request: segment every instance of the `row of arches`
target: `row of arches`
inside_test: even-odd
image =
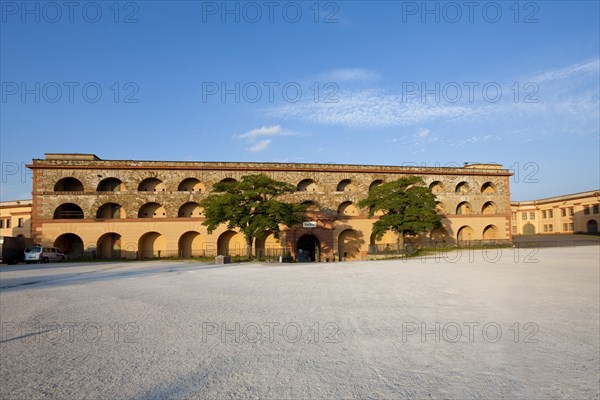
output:
[[[123,219],[128,217],[124,208],[118,203],[110,202],[102,205],[98,208],[95,218],[100,219]],[[84,219],[84,213],[79,205],[72,203],[63,203],[54,210],[53,219]],[[167,212],[162,204],[155,202],[149,202],[141,206],[137,214],[137,218],[167,218]],[[198,202],[186,202],[179,207],[177,214],[177,218],[187,218],[202,217],[203,211]],[[361,211],[352,201],[345,201],[340,204],[336,211],[338,216],[343,217],[361,216]],[[455,214],[460,215],[468,215],[473,214],[473,208],[469,202],[465,201],[459,203],[455,210]],[[498,211],[494,202],[489,201],[484,203],[481,209],[481,214],[494,214]],[[307,211],[318,211],[319,207],[314,201],[306,201],[301,204],[307,205]],[[443,202],[436,202],[436,209],[441,214],[447,214],[448,210]]]
[[[99,207],[96,213],[96,219],[123,219],[128,217],[126,211],[120,204],[111,202],[103,204]],[[72,203],[64,203],[56,208],[53,215],[53,219],[84,219],[84,213],[79,205]],[[141,206],[137,214],[137,218],[165,218],[167,217],[165,208],[161,204],[154,202],[150,202]],[[177,215],[180,218],[202,217],[202,209],[197,202],[186,202],[180,206]]]
[[[232,231],[223,232],[218,238],[216,244],[205,242],[205,238],[198,231],[187,231],[179,237],[177,250],[169,250],[164,236],[155,230],[143,234],[136,243],[123,243],[122,236],[116,232],[107,232],[100,236],[96,243],[84,245],[83,240],[77,235],[73,233],[67,233],[59,236],[54,242],[54,246],[60,248],[68,256],[74,258],[82,255],[87,251],[94,251],[97,258],[107,259],[124,258],[196,257],[221,255],[240,256],[246,253],[246,246],[244,238],[240,233]],[[271,232],[265,239],[257,240],[255,244],[257,251],[265,252],[265,249],[279,247],[279,242]]]
[[[54,187],[54,192],[84,192],[84,187],[81,181],[73,177],[68,177],[58,180]],[[125,184],[118,178],[111,177],[100,181],[96,189],[97,192],[118,192],[126,190]],[[167,189],[163,181],[157,178],[151,177],[141,181],[137,187],[137,191],[142,192],[162,192]],[[187,192],[202,192],[206,190],[204,184],[195,178],[186,178],[178,186],[177,190]],[[226,179],[222,181],[228,181]]]
[[[471,185],[467,182],[461,180],[454,188],[454,193],[461,194],[465,194],[472,193]],[[434,193],[447,193],[448,189],[445,184],[440,181],[433,181],[429,186],[430,190]],[[478,192],[482,194],[494,194],[496,191],[495,185],[490,182],[485,182],[479,189],[478,187]]]
[[[84,187],[81,181],[73,177],[66,177],[57,181],[54,187],[54,192],[84,192]],[[142,192],[164,192],[167,188],[161,179],[154,177],[150,177],[142,180],[138,185],[137,191]],[[118,192],[126,190],[125,184],[118,178],[111,177],[106,178],[99,182],[96,189],[97,192]],[[191,192],[203,192],[207,190],[205,186],[198,178],[186,178],[180,182],[176,191]],[[320,185],[313,179],[303,179],[296,186],[297,192],[316,192],[321,191]],[[336,192],[354,192],[359,190],[357,184],[350,179],[343,179],[336,186]],[[463,194],[472,193],[471,185],[465,181],[461,181],[454,188],[455,193]],[[448,193],[446,185],[440,181],[434,181],[429,186],[433,193]],[[479,189],[479,193],[486,194],[493,194],[496,190],[495,186],[490,182],[485,182]],[[369,191],[375,187],[383,183],[383,180],[377,179],[372,182],[369,187]],[[225,178],[220,182],[237,182],[232,178]]]

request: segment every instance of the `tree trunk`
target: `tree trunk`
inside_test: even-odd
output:
[[[252,253],[253,241],[254,241],[253,237],[247,237],[246,240],[246,254],[248,259],[252,258]]]

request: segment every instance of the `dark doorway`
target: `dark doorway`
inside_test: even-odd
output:
[[[302,236],[298,241],[297,244],[296,258],[297,262],[311,262],[320,261],[320,243],[317,237],[311,234]]]
[[[587,232],[590,233],[598,233],[598,225],[596,221],[594,220],[589,220],[587,224]]]

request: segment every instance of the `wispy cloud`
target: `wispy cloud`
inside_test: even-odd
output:
[[[257,143],[253,146],[249,148],[249,151],[256,153],[257,152],[261,152],[267,149],[269,146],[271,142],[271,140],[265,139],[267,140],[262,140]]]
[[[337,97],[337,102],[331,103],[306,101],[300,103],[277,106],[267,110],[267,115],[288,119],[294,119],[326,125],[354,127],[366,127],[381,128],[395,126],[411,125],[439,118],[452,119],[472,114],[478,111],[476,107],[459,105],[449,105],[441,103],[428,103],[413,99],[403,99],[401,95],[392,94],[380,89],[371,89],[356,91],[340,91]]]
[[[335,69],[322,74],[321,79],[335,82],[340,83],[344,82],[367,81],[373,81],[379,79],[380,75],[376,72],[371,70],[360,68],[348,68],[344,69]]]
[[[243,134],[236,136],[239,138],[255,138],[259,136],[274,136],[278,135],[282,133],[282,129],[280,125],[275,125],[271,126],[264,126],[260,128],[253,129]]]
[[[531,81],[539,83],[547,81],[552,81],[570,78],[575,76],[593,73],[597,76],[600,69],[600,58],[589,62],[573,64],[569,66],[540,73],[530,78]]]
[[[417,133],[420,138],[427,138],[430,134],[431,133],[429,129],[425,128],[420,128]]]

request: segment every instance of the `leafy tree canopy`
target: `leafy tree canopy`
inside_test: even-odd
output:
[[[436,211],[435,196],[428,187],[424,186],[424,181],[419,177],[411,176],[384,183],[372,189],[369,193],[367,198],[362,200],[358,203],[360,207],[369,208],[369,217],[373,216],[377,211],[382,211],[383,215],[373,225],[373,232],[379,241],[388,230],[396,231],[402,239],[404,234],[419,234],[442,226],[440,217]]]
[[[204,214],[206,219],[203,223],[211,234],[220,224],[227,224],[228,229],[239,229],[246,239],[249,255],[255,238],[264,239],[271,231],[278,239],[281,225],[291,227],[304,221],[306,217],[304,213],[306,206],[294,203],[287,203],[276,199],[281,196],[295,191],[295,187],[284,182],[277,181],[264,174],[243,176],[240,182],[231,181],[219,182],[213,186],[212,194],[200,202],[200,206],[204,208]]]

